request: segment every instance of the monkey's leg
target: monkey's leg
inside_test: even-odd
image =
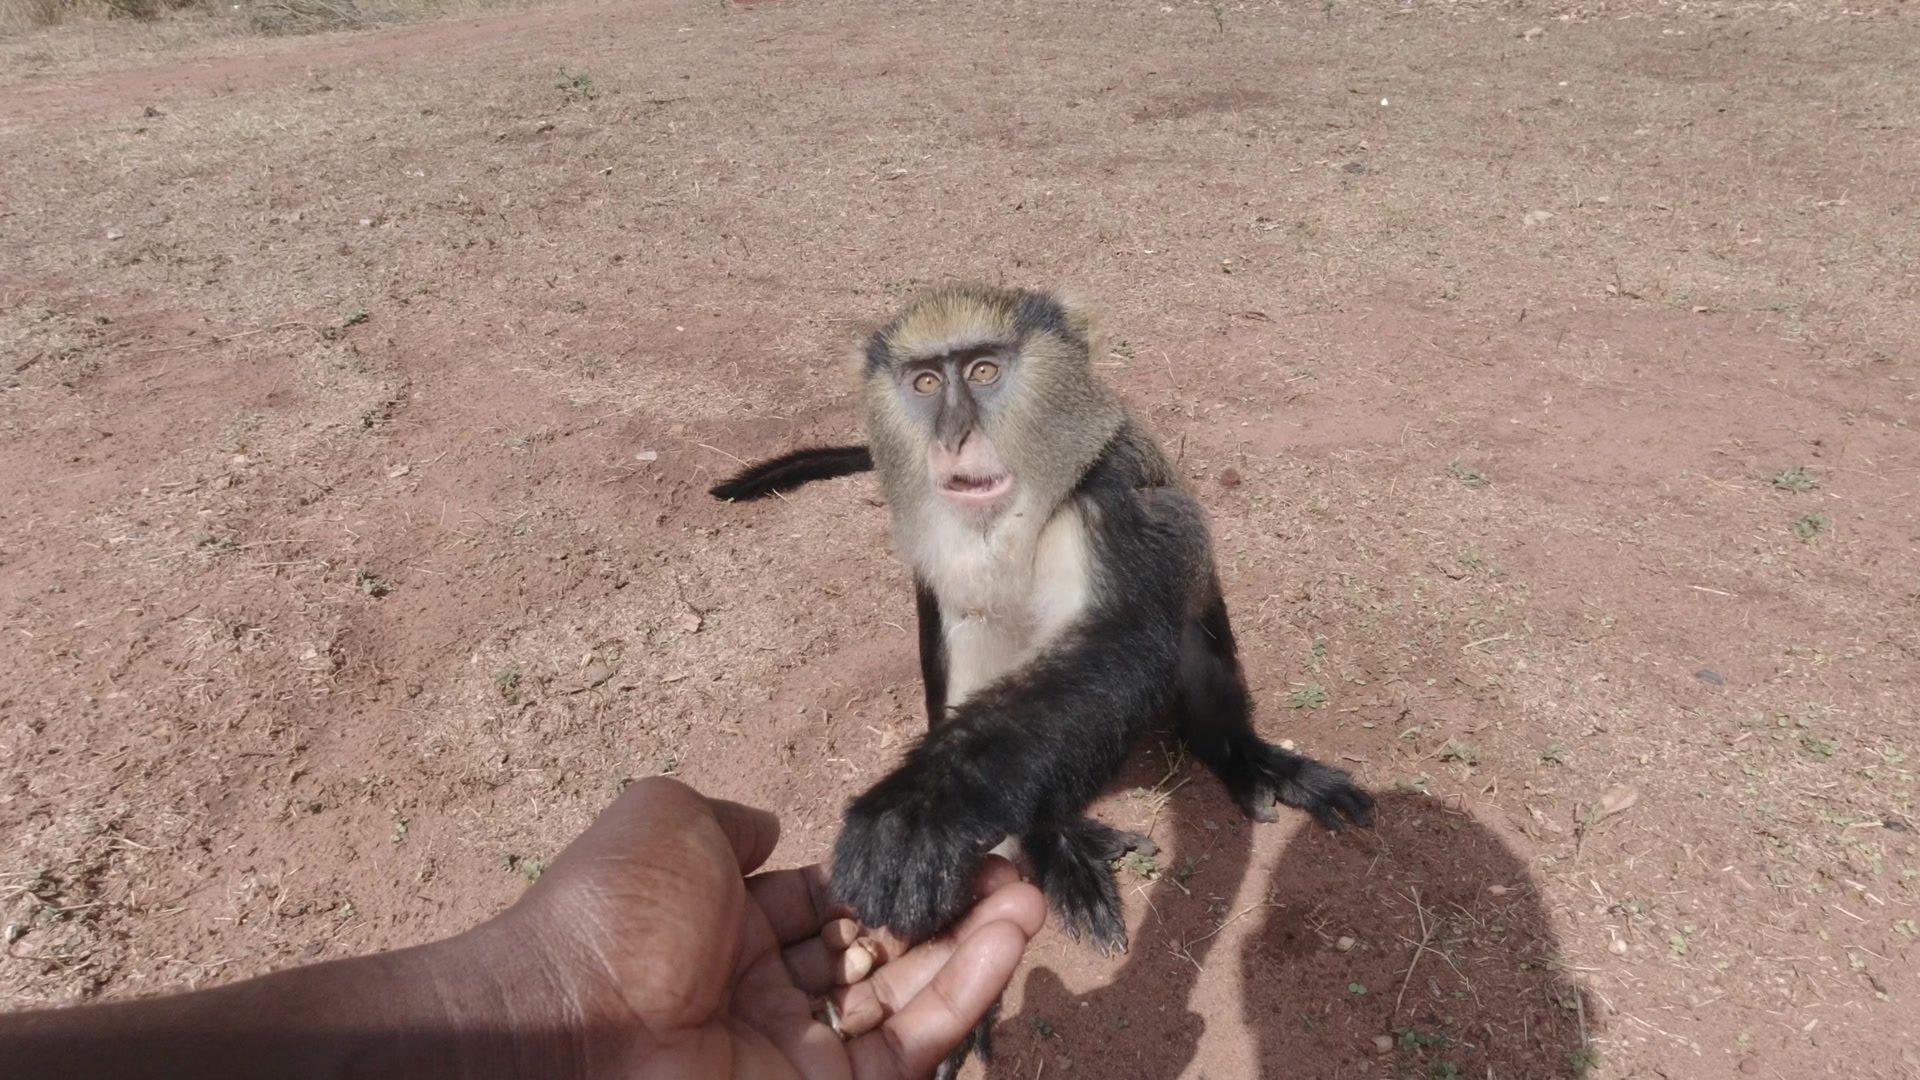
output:
[[[956,1080],[968,1057],[976,1052],[984,1064],[992,1061],[992,1032],[998,1021],[1002,1000],[997,997],[975,1028],[936,1069],[935,1080]]]
[[[1040,827],[1027,833],[1022,844],[1033,862],[1036,885],[1043,891],[1064,927],[1075,940],[1089,940],[1102,956],[1127,951],[1127,937],[1113,865],[1130,850],[1152,856],[1158,848],[1143,834],[1117,830],[1089,817],[1082,817],[1062,827]]]
[[[1329,830],[1339,831],[1345,818],[1363,826],[1371,824],[1374,798],[1353,783],[1349,774],[1260,740],[1251,723],[1251,706],[1224,602],[1216,581],[1200,618],[1187,626],[1182,639],[1179,719],[1183,740],[1223,782],[1236,803],[1249,818],[1267,823],[1278,819],[1274,801],[1308,812]]]

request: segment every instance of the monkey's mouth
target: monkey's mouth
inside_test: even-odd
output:
[[[944,478],[940,486],[941,494],[953,502],[975,505],[992,502],[1007,492],[1011,486],[1011,476],[1005,473],[986,475],[961,474],[955,473]]]

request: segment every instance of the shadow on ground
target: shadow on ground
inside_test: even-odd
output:
[[[1375,830],[1332,837],[1304,826],[1291,837],[1262,898],[1241,888],[1249,865],[1251,832],[1221,794],[1210,791],[1177,800],[1173,837],[1132,948],[1106,984],[1083,994],[1071,993],[1042,957],[1026,981],[1022,1009],[1002,1025],[991,1076],[1170,1077],[1186,1075],[1209,1024],[1244,1025],[1245,1037],[1216,1039],[1208,1059],[1231,1063],[1235,1075],[1280,1078],[1574,1078],[1583,1075],[1594,1015],[1590,1000],[1564,975],[1556,939],[1524,863],[1495,832],[1449,802],[1416,794],[1383,795]]]

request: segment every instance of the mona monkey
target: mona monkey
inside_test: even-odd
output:
[[[867,341],[861,371],[867,445],[803,449],[751,467],[710,491],[718,499],[752,499],[820,479],[876,469],[890,510],[893,547],[912,570],[929,730],[894,769],[850,804],[832,858],[831,891],[865,923],[919,938],[945,930],[970,906],[973,876],[980,858],[1012,841],[1030,858],[1036,881],[1075,938],[1087,936],[1103,955],[1127,945],[1112,863],[1129,849],[1153,850],[1145,837],[1110,828],[1084,813],[1156,721],[1165,721],[1222,782],[1250,820],[1277,821],[1276,802],[1306,811],[1330,830],[1371,823],[1373,799],[1343,771],[1273,746],[1258,737],[1203,513],[1159,443],[1093,372],[1094,329],[1083,310],[1048,293],[957,283],[914,299]]]

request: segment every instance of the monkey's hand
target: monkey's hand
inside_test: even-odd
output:
[[[1003,804],[1006,798],[965,762],[952,760],[950,747],[935,743],[919,746],[899,767],[850,804],[833,856],[831,889],[835,899],[851,907],[864,926],[887,929],[916,941],[944,931],[973,905],[972,883],[981,859],[1006,836],[1019,834],[1018,812]]]

